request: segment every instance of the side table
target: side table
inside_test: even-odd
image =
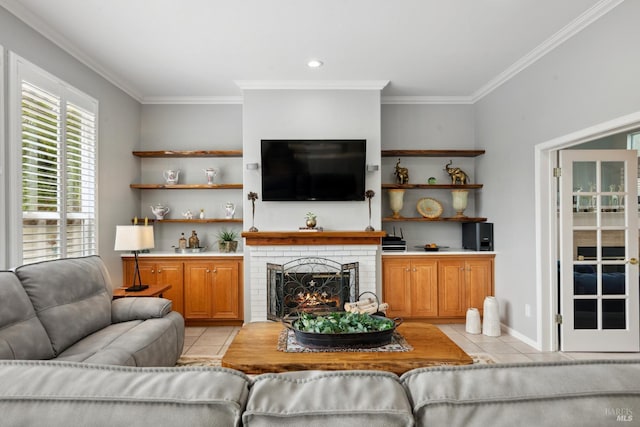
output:
[[[113,298],[134,297],[162,297],[163,292],[164,292],[171,288],[170,284],[165,285],[151,285],[146,289],[136,292],[127,292],[125,287],[121,287],[113,289]]]

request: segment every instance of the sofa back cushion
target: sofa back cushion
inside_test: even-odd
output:
[[[101,258],[97,256],[81,257],[42,262],[18,267],[15,271],[32,303],[38,317],[47,332],[56,356],[71,345],[90,334],[109,325],[111,321],[111,310],[112,288],[108,272]]]
[[[620,425],[636,423],[640,404],[640,361],[607,360],[600,361],[486,365],[457,367],[422,368],[411,371],[400,377],[412,401],[417,426],[494,426],[574,426],[578,427]]]
[[[176,368],[138,368],[53,361],[0,361],[0,426],[36,426],[59,427],[82,426],[102,427],[123,426],[186,426],[191,427],[228,426],[241,426],[241,415],[249,393],[250,380],[242,373],[223,368],[188,367]]]
[[[276,374],[265,374],[255,377],[243,419],[243,425],[252,427],[285,426],[323,427],[330,426],[364,426],[368,427],[413,426],[413,417],[407,396],[395,374],[377,371],[301,371]]]
[[[48,359],[54,357],[54,352],[47,334],[36,314],[30,300],[17,277],[13,272],[0,272],[0,359]]]

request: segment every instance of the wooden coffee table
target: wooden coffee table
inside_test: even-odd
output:
[[[390,371],[399,375],[415,368],[439,365],[464,365],[473,363],[471,357],[467,354],[434,325],[421,322],[406,322],[400,325],[397,330],[414,349],[410,352],[320,352],[304,353],[282,352],[277,349],[278,337],[284,326],[276,322],[253,322],[244,325],[234,339],[222,359],[222,366],[232,368],[250,374],[304,370],[343,370],[354,369]]]

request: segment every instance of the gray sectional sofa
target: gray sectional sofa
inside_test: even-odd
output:
[[[613,361],[451,366],[415,369],[401,376],[379,371],[305,371],[276,374],[265,374],[250,378],[240,372],[224,368],[189,367],[175,368],[146,368],[50,361],[0,361],[0,425],[38,427],[166,426],[327,427],[365,426],[370,427],[418,426],[440,427],[561,426],[591,427],[638,425],[640,418],[640,361]]]
[[[108,271],[99,255],[42,262],[19,267],[12,271],[0,271],[0,359],[29,359],[46,360],[53,359],[97,364],[143,366],[174,366],[183,349],[184,337],[184,320],[180,314],[171,310],[171,301],[160,298],[125,298],[112,300],[112,286]]]

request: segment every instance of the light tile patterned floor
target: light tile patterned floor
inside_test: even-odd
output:
[[[574,360],[599,359],[640,359],[640,353],[589,353],[541,352],[512,336],[504,335],[497,337],[489,337],[481,334],[477,335],[465,333],[465,324],[436,325],[467,353],[488,353],[497,363]],[[217,327],[187,327],[185,331],[185,342],[183,356],[222,356],[241,327],[227,326]]]

